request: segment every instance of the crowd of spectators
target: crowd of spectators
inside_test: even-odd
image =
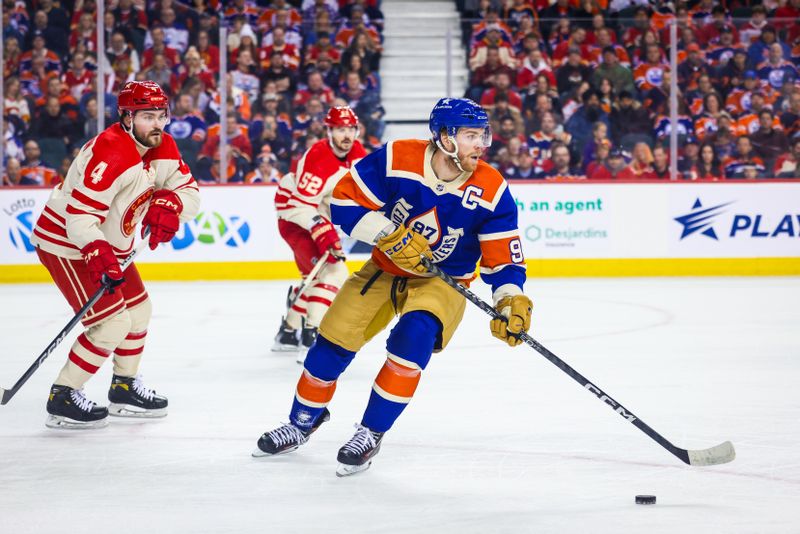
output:
[[[4,109],[4,185],[53,185],[63,179],[74,156],[84,143],[97,134],[97,113],[105,113],[105,126],[117,121],[116,97],[124,84],[132,80],[154,79],[171,97],[171,121],[164,129],[173,136],[198,181],[219,182],[220,130],[224,126],[228,142],[227,182],[276,182],[310,145],[326,135],[323,120],[329,106],[350,105],[361,119],[360,139],[369,150],[379,145],[383,130],[379,69],[382,46],[383,17],[375,0],[109,0],[104,4],[105,50],[98,52],[96,30],[97,0],[4,0],[2,21]],[[103,72],[105,110],[98,110],[96,73]],[[227,84],[226,124],[221,125],[220,83]],[[220,46],[226,49],[227,72],[220,73]],[[227,43],[220,43],[220,25],[227,27]]]
[[[700,0],[683,3],[625,0],[457,0],[462,13],[464,43],[469,47],[470,84],[466,95],[481,103],[489,112],[494,136],[487,158],[509,178],[670,179],[670,101],[672,76],[677,77],[678,179],[711,180],[738,178],[800,178],[800,0],[774,0],[763,2]],[[677,72],[671,72],[669,59],[671,52],[670,27],[673,20],[677,25]]]

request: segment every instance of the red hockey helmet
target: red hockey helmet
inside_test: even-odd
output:
[[[118,97],[118,110],[121,112],[134,112],[138,110],[159,109],[169,109],[169,103],[167,95],[157,83],[153,81],[147,80],[145,81],[135,81],[127,82],[121,90]]]
[[[324,123],[328,128],[341,127],[358,127],[358,118],[352,109],[348,106],[339,106],[330,108],[325,118]]]

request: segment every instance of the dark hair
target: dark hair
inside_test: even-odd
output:
[[[596,89],[592,88],[590,88],[584,92],[582,96],[582,100],[583,104],[587,104],[591,98],[592,96],[596,96],[600,100],[602,96]]]

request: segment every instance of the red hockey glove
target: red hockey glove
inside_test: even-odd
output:
[[[81,249],[86,264],[92,281],[99,286],[105,283],[111,289],[122,285],[124,281],[122,269],[117,258],[108,242],[103,240],[95,240]]]
[[[344,257],[341,243],[339,236],[332,223],[321,217],[317,217],[311,229],[311,236],[314,241],[320,256],[326,252],[331,251],[327,261],[330,263],[335,263]]]
[[[168,242],[174,237],[180,226],[179,215],[183,208],[182,202],[175,192],[168,190],[157,190],[153,195],[149,208],[143,219],[142,228],[142,237],[144,237],[145,228],[149,226],[151,231],[149,241],[149,246],[151,250],[155,249],[159,243]]]

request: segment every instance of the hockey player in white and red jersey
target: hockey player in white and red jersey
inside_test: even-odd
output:
[[[325,252],[329,250],[328,264],[298,299],[290,306],[275,338],[274,351],[298,351],[297,361],[302,364],[306,352],[314,342],[320,322],[348,274],[338,233],[330,221],[330,199],[337,182],[354,164],[367,154],[356,137],[358,132],[358,118],[348,106],[330,108],[324,122],[328,129],[328,139],[317,141],[300,159],[294,173],[289,173],[280,181],[275,198],[279,232],[292,249],[297,266],[303,276],[307,276]]]
[[[151,249],[173,238],[181,222],[194,218],[199,208],[199,190],[172,137],[162,130],[169,120],[168,97],[154,81],[136,81],[125,84],[118,97],[119,121],[86,143],[72,162],[64,182],[54,189],[34,229],[32,241],[36,246],[39,258],[70,305],[77,313],[106,279],[111,287],[81,320],[86,329],[72,345],[68,359],[52,386],[47,404],[47,426],[53,428],[91,428],[105,426],[109,415],[136,417],[160,417],[166,415],[168,400],[144,386],[138,373],[151,313],[151,303],[136,266],[131,263],[123,273],[119,261],[132,251],[137,224],[150,228],[149,245]],[[84,396],[82,388],[112,353],[114,366],[108,408],[99,406]]]

